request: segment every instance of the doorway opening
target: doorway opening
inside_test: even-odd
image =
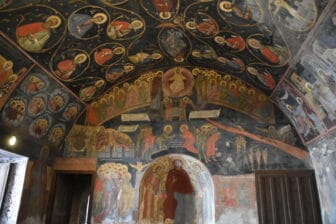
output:
[[[61,223],[78,224],[88,224],[90,219],[91,202],[92,188],[94,179],[92,174],[66,173],[56,172],[54,180],[54,189],[51,191],[54,192],[49,211],[48,223],[55,224]]]

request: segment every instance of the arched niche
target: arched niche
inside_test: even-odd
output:
[[[198,160],[190,156],[179,154],[171,154],[158,158],[149,164],[142,177],[139,190],[139,203],[138,224],[148,224],[155,223],[159,224],[176,223],[187,223],[194,224],[215,223],[214,188],[211,175],[207,168]],[[181,214],[183,214],[185,220],[181,221]],[[176,201],[175,207],[173,202],[172,196]],[[175,220],[170,219],[171,216],[174,216]]]

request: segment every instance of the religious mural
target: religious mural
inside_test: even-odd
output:
[[[13,93],[12,97],[5,105],[1,114],[1,121],[9,127],[18,127],[22,130],[26,130],[28,134],[36,139],[47,140],[54,145],[60,145],[67,133],[69,129],[70,122],[73,122],[78,115],[82,107],[82,103],[77,100],[69,93],[60,88],[60,85],[52,79],[43,71],[37,67],[34,67],[29,73]],[[71,99],[72,103],[68,103]],[[77,103],[73,103],[75,99]]]
[[[330,13],[326,17],[325,22],[317,32],[318,37],[310,42],[306,50],[302,54],[301,60],[297,65],[294,71],[293,71],[286,77],[300,92],[308,103],[311,106],[328,129],[332,129],[335,125],[336,114],[336,103],[335,99],[336,84],[335,86],[336,79],[335,75],[336,69],[336,47],[335,40],[333,38],[336,34],[335,30],[336,26],[336,7],[334,6]]]
[[[166,71],[153,71],[142,75],[132,83],[125,82],[120,86],[116,86],[102,97],[88,106],[87,111],[86,122],[91,125],[96,125],[132,110],[147,107],[151,108],[154,113],[160,112],[163,121],[170,121],[176,118],[181,121],[186,121],[189,110],[202,110],[209,104],[228,107],[243,113],[247,114],[253,118],[262,122],[269,123],[274,123],[274,109],[272,104],[266,95],[236,77],[228,75],[224,75],[212,70],[197,68],[174,67]]]
[[[214,194],[212,180],[210,174],[202,163],[191,157],[176,155],[169,155],[156,160],[151,165],[145,165],[139,162],[126,164],[113,162],[102,162],[97,171],[98,177],[95,186],[94,211],[92,223],[120,222],[135,223],[174,223],[174,221],[178,223],[214,223]]]
[[[268,126],[264,127],[257,123],[244,126],[237,126],[237,123],[228,122],[229,119],[239,119],[242,124],[250,119],[246,116],[245,118],[241,115],[234,117],[228,112],[223,114],[221,122],[208,119],[208,122],[204,121],[191,121],[187,123],[176,120],[163,125],[157,122],[146,123],[146,121],[138,122],[134,125],[123,123],[111,125],[115,128],[106,128],[103,126],[94,126],[74,125],[67,136],[65,143],[65,156],[94,156],[99,158],[112,159],[116,159],[124,161],[137,161],[150,162],[156,157],[171,153],[177,152],[190,155],[204,163],[208,168],[212,174],[225,175],[235,175],[247,173],[262,169],[279,169],[295,167],[305,167],[304,161],[307,159],[308,153],[296,145],[296,137],[289,124],[281,126]],[[286,165],[280,161],[287,160]]]
[[[66,1],[50,2],[46,5],[42,3],[34,5],[25,5],[15,4],[17,8],[13,10],[4,10],[4,19],[0,20],[0,24],[8,29],[2,30],[24,50],[29,53],[44,66],[49,68],[53,74],[84,101],[91,102],[118,82],[132,77],[133,80],[146,69],[155,69],[177,65],[196,65],[201,64],[207,67],[221,70],[230,75],[241,74],[239,77],[247,81],[252,78],[269,93],[280,79],[287,66],[287,62],[291,57],[291,51],[279,30],[273,28],[269,14],[273,9],[258,0],[238,1],[207,1],[186,3],[179,0],[163,1],[147,1],[133,2],[125,0],[121,1],[106,1],[102,0],[90,5],[84,1],[74,1],[72,5]],[[316,14],[310,22],[314,25]],[[316,5],[310,4],[317,10]],[[257,71],[253,70],[249,67],[254,67]],[[121,64],[128,65],[124,68]],[[101,81],[96,83],[91,80]],[[4,8],[11,6],[7,4]],[[11,17],[10,21],[5,19]]]
[[[33,138],[62,148],[66,157],[99,157],[93,200],[92,223],[170,223],[178,222],[211,223],[257,223],[254,181],[252,176],[244,175],[262,169],[306,168],[308,153],[298,139],[307,144],[326,134],[335,127],[334,83],[335,62],[335,7],[325,1],[304,0],[300,1],[221,0],[211,1],[154,0],[148,1],[110,0],[30,1],[0,1],[0,95],[1,123],[12,128],[19,128]],[[333,195],[326,180],[333,182],[332,173],[326,168],[319,177],[323,193],[321,201],[328,206],[323,210],[325,222],[333,223],[334,213],[330,199]],[[36,195],[46,190],[39,179],[37,189],[26,188],[36,200],[34,206],[27,209],[22,217],[27,221],[44,219],[43,214],[38,211],[44,199]],[[316,34],[317,38],[309,42],[307,49],[300,48],[314,26],[324,7],[332,9]],[[43,170],[35,175],[44,178],[44,167],[36,163]],[[313,155],[320,159],[317,149],[312,149]],[[275,108],[271,99],[279,105],[280,110]],[[303,55],[299,62],[297,52]],[[216,202],[209,206],[208,201]]]
[[[256,198],[255,179],[255,175],[223,176],[216,175],[212,177],[214,182],[215,190],[215,195],[220,195],[216,199],[216,223],[220,224],[225,223],[244,223],[255,224],[259,223],[258,218]]]
[[[301,138],[303,142],[308,142],[326,132],[326,128],[320,117],[317,114],[309,105],[302,95],[295,89],[291,85],[286,82],[282,82],[278,88],[273,96],[275,101],[277,101],[281,110],[286,113],[292,122]]]
[[[312,162],[314,163],[315,170],[319,191],[320,203],[324,206],[320,209],[322,210],[322,215],[323,223],[330,224],[334,223],[336,220],[336,210],[335,203],[336,195],[334,189],[336,183],[335,166],[336,155],[336,151],[334,147],[335,143],[335,132],[331,132],[330,134],[323,139],[315,142],[307,146],[311,153]]]
[[[9,95],[14,89],[16,84],[24,75],[30,68],[32,64],[29,60],[28,61],[24,55],[9,42],[0,31],[0,108],[2,108],[6,101]]]
[[[93,214],[92,218],[91,223],[134,223],[134,218],[133,212],[135,208],[134,199],[136,195],[135,190],[131,182],[132,176],[127,165],[119,163],[105,163],[98,167],[97,171],[98,177],[96,181],[94,189],[93,210]]]

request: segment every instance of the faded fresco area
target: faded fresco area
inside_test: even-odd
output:
[[[336,151],[334,145],[336,144],[335,139],[335,132],[332,132],[322,140],[321,140],[308,146],[315,169],[319,191],[320,200],[321,204],[323,223],[327,224],[331,224],[336,222],[336,195],[334,190],[336,182],[336,176],[335,172],[336,168],[335,164],[336,158]]]
[[[96,182],[95,186],[94,211],[92,223],[109,223],[113,222],[124,223],[141,223],[145,224],[156,223],[214,223],[214,190],[211,175],[205,166],[197,160],[191,157],[187,156],[172,154],[174,155],[165,156],[153,161],[151,164],[145,165],[139,162],[126,164],[110,162],[106,162],[99,166],[97,172],[99,178]]]
[[[255,224],[259,223],[258,218],[256,199],[255,179],[255,175],[223,176],[216,175],[212,177],[214,182],[216,199],[216,223],[220,224],[225,223],[244,223]]]
[[[334,147],[335,143],[334,139],[335,117],[336,108],[335,95],[336,88],[335,84],[336,64],[336,44],[335,40],[336,16],[336,5],[334,3],[318,28],[314,38],[310,41],[305,49],[301,54],[300,61],[296,64],[295,68],[290,70],[285,81],[280,84],[279,88],[275,90],[273,97],[278,103],[280,107],[289,117],[304,142],[308,142],[308,147],[316,174],[319,191],[322,213],[323,222],[327,224],[336,222],[335,199],[334,189],[335,183],[335,154]]]
[[[26,206],[26,203],[22,203],[20,212],[18,220],[18,223],[27,224],[37,224],[44,223],[46,219],[48,201],[51,188],[52,176],[52,167],[48,163],[48,157],[51,150],[46,146],[40,150],[40,154],[37,160],[33,160],[28,162],[24,187],[23,191],[22,202],[29,202],[29,206]]]

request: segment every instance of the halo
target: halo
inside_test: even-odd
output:
[[[257,69],[253,67],[249,67],[251,66],[247,67],[247,71],[251,74],[253,75],[257,75],[258,73]]]
[[[62,22],[59,16],[53,15],[51,16],[50,16],[46,19],[46,23],[47,22],[51,20],[55,20],[56,22],[55,24],[48,26],[53,29],[56,28],[58,28],[61,24]]]
[[[199,51],[193,50],[192,52],[192,56],[197,57],[195,58],[200,58],[201,57],[201,53]]]
[[[185,28],[192,29],[196,29],[196,25],[197,26],[195,22],[193,21],[189,21],[187,22],[186,22],[185,26],[187,27]]]
[[[249,89],[248,91],[248,95],[253,96],[257,93],[256,92],[254,89]]]
[[[234,83],[230,83],[229,86],[230,89],[236,89],[237,87],[238,86]]]
[[[225,75],[223,79],[227,81],[230,81],[231,80],[231,76],[229,75]]]
[[[227,63],[228,59],[224,57],[221,56],[217,58],[218,61],[222,63]]]
[[[225,38],[221,36],[215,36],[214,39],[215,42],[219,44],[221,44],[225,43]]]
[[[258,100],[264,102],[262,101],[266,101],[267,97],[264,95],[260,94],[258,97]]]
[[[184,61],[184,58],[180,56],[179,56],[175,58],[174,57],[174,61],[179,62],[179,63]]]
[[[78,64],[84,63],[87,59],[87,56],[85,54],[81,53],[79,54],[74,57],[74,61]]]
[[[143,22],[139,20],[135,20],[131,22],[132,28],[135,29],[141,29],[143,26]]]
[[[96,18],[101,16],[103,19],[100,21],[95,21],[96,24],[102,24],[106,22],[107,20],[107,15],[104,13],[97,13],[93,15],[93,18],[96,19]]]
[[[296,101],[301,105],[303,102],[302,98],[298,97],[296,97]]]
[[[306,84],[305,82],[305,88],[310,92],[312,92],[313,87],[311,83],[307,82]]]
[[[121,54],[123,54],[125,51],[126,50],[122,47],[117,47],[113,49],[113,52],[118,55]]]
[[[96,81],[94,85],[99,88],[100,87],[101,87],[105,84],[104,80],[100,80]]]
[[[7,70],[9,70],[13,68],[13,62],[9,60],[8,60],[4,62],[2,66],[3,69],[7,69],[5,68],[8,67]]]
[[[225,80],[221,80],[220,82],[220,86],[222,86],[226,87],[227,86],[227,82]]]
[[[124,68],[125,72],[129,72],[135,69],[135,66],[132,64],[125,64],[123,68]]]
[[[246,92],[246,87],[244,86],[240,86],[238,90],[240,90],[238,91],[242,93]]]
[[[153,53],[151,56],[152,59],[157,60],[161,58],[163,56],[159,53]]]
[[[287,104],[286,105],[287,110],[292,111],[293,110],[291,105]]]
[[[164,19],[168,19],[171,18],[171,12],[160,12],[159,14],[160,18]]]
[[[222,1],[219,5],[220,9],[225,12],[232,12],[233,5],[232,2],[228,1]]]
[[[247,41],[250,46],[255,49],[259,49],[261,48],[261,44],[260,41],[254,38],[249,38],[248,41]]]
[[[8,81],[11,82],[15,82],[17,80],[18,76],[19,75],[13,74],[9,76]]]

